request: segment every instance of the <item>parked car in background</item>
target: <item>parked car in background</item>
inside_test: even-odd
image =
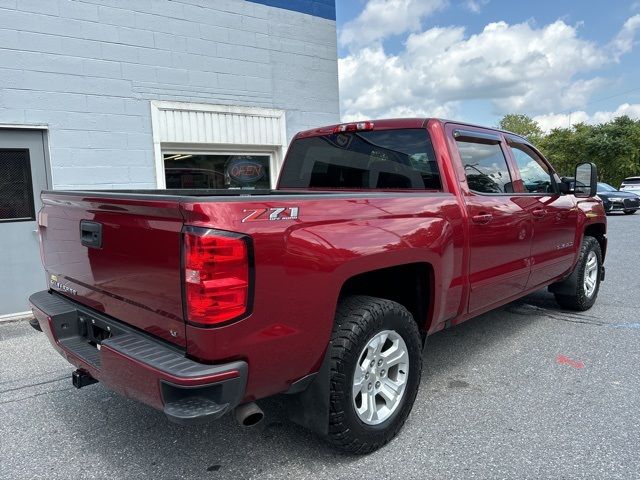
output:
[[[602,201],[606,212],[623,212],[626,214],[634,214],[640,207],[640,196],[630,191],[620,191],[608,184],[599,182],[597,185],[597,195]]]
[[[622,191],[635,193],[640,195],[640,176],[631,176],[633,177],[628,177],[623,180],[621,184],[620,190]]]

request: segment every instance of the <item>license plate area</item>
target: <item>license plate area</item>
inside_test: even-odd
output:
[[[93,318],[81,313],[78,316],[78,330],[79,336],[87,340],[88,343],[99,350],[101,345],[101,342],[113,336],[112,327],[102,320],[98,318]]]
[[[100,367],[100,355],[101,343],[107,339],[126,332],[123,328],[119,327],[116,323],[92,314],[79,308],[71,308],[59,314],[50,316],[54,335],[61,346],[88,363],[96,367]]]

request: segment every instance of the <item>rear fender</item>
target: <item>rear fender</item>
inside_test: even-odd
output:
[[[304,257],[308,259],[307,268],[327,274],[326,278],[333,284],[334,291],[332,308],[335,312],[342,287],[350,278],[376,270],[408,264],[429,263],[432,269],[432,298],[440,300],[429,305],[429,318],[438,318],[444,305],[443,282],[449,289],[457,267],[454,240],[455,228],[447,221],[439,217],[408,218],[392,218],[345,222],[340,224],[315,224],[291,231],[287,241],[288,253],[295,258]],[[285,396],[285,401],[290,419],[322,436],[327,436],[329,423],[330,365],[331,339],[329,339],[317,371],[293,383]],[[327,337],[331,336],[332,325],[327,325]],[[448,265],[445,270],[440,269],[443,264]]]

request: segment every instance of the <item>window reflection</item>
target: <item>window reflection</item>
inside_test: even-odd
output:
[[[505,157],[499,144],[487,144],[463,141],[457,141],[458,148],[465,171],[468,184],[470,189],[476,192],[485,193],[513,193],[513,188],[512,181]]]
[[[270,189],[270,157],[266,155],[230,155],[208,154],[172,153],[165,153],[164,160],[166,187],[171,189]]]

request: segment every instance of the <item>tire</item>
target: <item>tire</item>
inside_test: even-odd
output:
[[[594,305],[599,291],[600,283],[600,274],[602,263],[602,255],[599,242],[593,237],[589,236],[585,236],[582,243],[579,258],[575,268],[577,269],[577,280],[574,293],[570,295],[560,294],[555,294],[556,301],[562,308],[579,311],[585,311],[589,309]],[[597,262],[595,273],[595,285],[591,293],[585,283],[585,276],[589,273],[588,262],[591,255],[594,255]]]
[[[373,297],[357,295],[344,298],[338,305],[332,337],[330,364],[330,393],[328,441],[341,450],[349,453],[362,454],[370,453],[386,444],[399,432],[411,410],[418,390],[422,369],[422,343],[417,324],[404,306],[392,301]],[[358,372],[362,381],[362,389],[372,388],[374,393],[379,386],[385,389],[387,380],[400,383],[404,379],[404,390],[397,395],[398,401],[388,403],[396,408],[390,413],[386,402],[379,392],[372,395],[374,406],[378,403],[376,399],[384,400],[384,407],[380,407],[380,418],[367,420],[376,424],[368,424],[356,410],[357,397],[354,393],[356,368],[360,365],[369,365],[366,381],[362,367]],[[404,342],[406,354],[401,357],[409,362],[389,367],[388,372],[384,371],[386,360],[391,364],[394,360],[390,357],[397,356],[402,351],[400,339]],[[369,342],[380,338],[382,355],[386,353],[389,357],[375,356],[376,349],[370,347]],[[378,359],[382,366],[377,362],[375,369],[367,358]],[[364,395],[360,392],[360,408],[364,407]],[[388,417],[382,421],[385,411]],[[382,340],[386,334],[389,341]],[[391,339],[395,339],[389,347]]]
[[[624,210],[624,214],[626,215],[630,215],[635,214],[637,210],[635,209],[627,209],[629,210]]]

